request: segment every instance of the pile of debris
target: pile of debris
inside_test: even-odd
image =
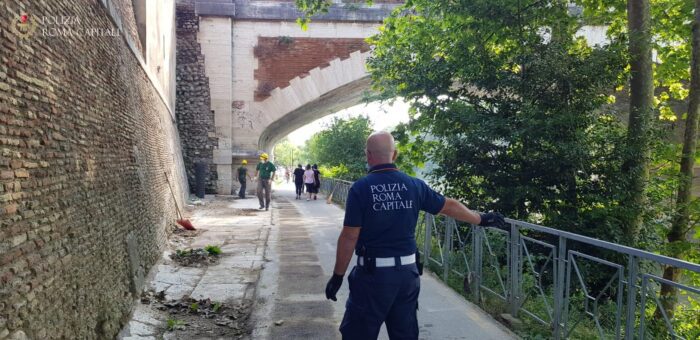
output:
[[[189,267],[201,267],[217,263],[221,252],[220,246],[207,246],[204,248],[198,248],[181,250],[179,249],[174,253],[170,254],[170,256],[178,265]]]

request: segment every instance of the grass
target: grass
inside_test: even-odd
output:
[[[218,246],[211,245],[207,245],[204,249],[206,250],[208,254],[213,256],[222,254],[222,251],[220,247]]]
[[[172,318],[167,320],[167,327],[168,331],[173,331],[183,326],[184,326],[184,322],[182,320],[174,319],[173,319]]]

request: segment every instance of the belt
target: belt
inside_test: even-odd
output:
[[[396,258],[392,257],[380,258],[376,258],[374,259],[376,263],[376,267],[391,267],[401,265],[405,265],[412,264],[416,262],[416,257],[414,253],[410,255],[398,257],[400,263],[396,264]],[[358,265],[363,266],[365,261],[364,257],[360,256],[358,258]]]

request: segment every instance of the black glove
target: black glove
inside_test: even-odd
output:
[[[486,213],[480,213],[481,220],[479,224],[481,226],[493,227],[504,230],[509,230],[509,229],[504,219],[503,215],[497,212],[490,212]]]
[[[325,294],[327,299],[334,300],[332,301],[337,301],[336,295],[341,286],[343,281],[344,275],[338,275],[334,273],[328,282],[326,286]]]

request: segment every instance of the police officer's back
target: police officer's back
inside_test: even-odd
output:
[[[350,293],[346,306],[346,310],[340,329],[344,339],[376,339],[382,323],[386,323],[390,339],[418,339],[418,327],[416,313],[420,284],[416,255],[415,229],[420,210],[433,214],[441,213],[469,223],[488,225],[504,225],[503,217],[496,213],[480,214],[471,211],[455,200],[444,197],[427,186],[423,181],[402,173],[393,163],[397,156],[392,135],[383,131],[370,136],[367,141],[366,154],[370,169],[368,175],[355,182],[348,193],[343,230],[339,238],[334,272],[326,287],[326,296],[334,301],[354,251],[358,256],[358,262],[348,277]]]

